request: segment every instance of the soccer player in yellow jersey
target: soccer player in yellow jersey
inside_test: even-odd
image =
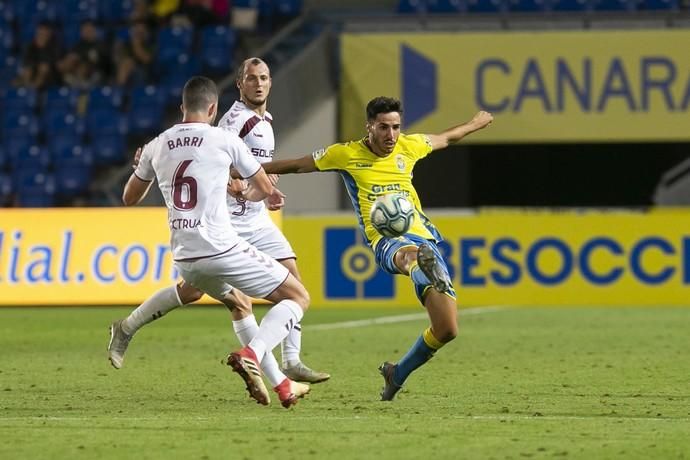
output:
[[[436,245],[443,238],[423,212],[419,198],[412,184],[412,173],[415,163],[433,151],[441,149],[490,124],[494,117],[489,113],[480,110],[469,122],[448,129],[438,134],[404,134],[400,133],[402,109],[399,100],[386,97],[377,97],[369,102],[366,109],[367,121],[366,126],[367,136],[360,140],[333,145],[300,158],[262,163],[268,174],[306,173],[320,171],[336,171],[342,175],[361,227],[380,267],[389,273],[409,276],[414,284],[417,296],[426,309],[431,323],[397,364],[385,362],[378,368],[384,379],[381,400],[392,400],[410,374],[430,359],[436,351],[455,338],[458,331],[456,297],[446,265]],[[415,207],[414,223],[405,235],[397,238],[386,238],[375,230],[370,221],[370,209],[377,196],[392,192],[403,193]]]

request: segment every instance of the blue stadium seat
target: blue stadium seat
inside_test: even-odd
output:
[[[425,13],[427,10],[427,0],[400,0],[398,4],[397,12],[405,14],[416,14]]]
[[[81,31],[81,24],[78,22],[65,22],[62,26],[60,33],[61,35],[63,48],[66,50],[70,50],[79,42]]]
[[[508,6],[510,11],[519,12],[537,12],[548,11],[550,5],[547,0],[509,0]]]
[[[158,87],[152,85],[148,85],[143,87],[137,87],[133,89],[130,95],[130,109],[128,113],[130,133],[137,134],[141,134],[156,133],[161,130],[166,100],[166,96],[163,90]]]
[[[9,206],[11,201],[14,189],[10,175],[5,173],[0,172],[0,206]]]
[[[62,0],[57,2],[57,16],[59,20],[63,25],[67,23],[73,23],[78,24],[86,20],[98,21],[100,15],[99,8],[99,4],[98,0]],[[114,4],[118,2],[110,2]]]
[[[468,11],[476,13],[497,13],[502,12],[507,10],[508,6],[506,0],[468,0]]]
[[[553,11],[576,12],[584,12],[592,10],[591,0],[553,0],[552,9]]]
[[[134,7],[134,0],[121,0],[117,1],[109,0],[100,0],[99,11],[99,16],[104,23],[125,23],[132,12]]]
[[[2,57],[2,64],[0,64],[0,87],[4,88],[9,86],[13,79],[17,76],[19,69],[19,60],[15,56],[11,56]]]
[[[595,10],[600,11],[634,11],[636,8],[636,0],[594,0],[593,6]]]
[[[0,22],[9,25],[14,21],[15,17],[14,6],[12,0],[0,0]]]
[[[22,207],[49,207],[55,205],[55,185],[54,176],[49,173],[41,171],[22,171],[17,179],[16,185],[17,195],[17,204]]]
[[[219,74],[228,72],[232,69],[234,49],[236,40],[234,29],[226,26],[211,26],[203,29],[201,33],[201,41],[200,45],[201,53],[201,59],[204,71],[213,74]]]
[[[93,152],[94,164],[101,166],[122,164],[126,161],[125,141],[124,137],[119,135],[102,135],[92,139],[90,146]]]
[[[677,10],[679,7],[679,0],[642,0],[639,6],[639,10]]]
[[[12,108],[28,109],[32,111],[37,107],[38,101],[38,95],[37,91],[31,88],[23,87],[18,88],[10,88],[5,91],[3,98],[4,99],[3,104],[4,109],[14,109]]]
[[[448,14],[461,13],[466,12],[468,8],[468,0],[427,0],[428,10],[429,12],[434,13]]]
[[[4,137],[9,140],[15,137],[36,137],[39,132],[39,124],[35,115],[24,114],[17,117],[6,117],[3,122],[3,127],[2,132]]]
[[[89,92],[88,111],[104,109],[108,110],[113,109],[121,109],[123,102],[123,93],[122,88],[115,86],[103,86],[94,88]]]
[[[45,97],[43,107],[43,112],[60,111],[65,111],[76,112],[79,95],[79,91],[73,88],[63,86],[61,87],[55,87],[47,89],[45,93]]]
[[[165,27],[158,32],[157,51],[157,62],[162,65],[172,64],[173,65],[179,55],[188,53],[192,51],[192,47],[194,35],[193,29],[185,27]]]
[[[303,5],[302,4],[302,0],[273,0],[273,5],[274,13],[279,16],[286,17],[293,17],[297,16],[301,13]]]
[[[176,61],[172,66],[177,71],[164,73],[161,78],[161,86],[165,92],[167,104],[180,104],[182,89],[189,78],[200,73],[201,69],[200,61],[197,57],[186,54],[178,55]]]
[[[4,53],[3,56],[9,56],[14,46],[14,36],[9,23],[5,23],[4,19],[0,18],[0,49]]]
[[[72,197],[83,193],[88,190],[91,180],[93,160],[91,151],[87,148],[80,146],[74,146],[71,148],[66,148],[56,153],[55,164],[55,178],[57,189],[57,195],[64,197]]]
[[[128,132],[126,119],[124,115],[115,109],[108,109],[104,108],[87,112],[86,121],[87,134],[92,140],[96,137],[103,135],[114,135],[125,136]]]
[[[85,128],[83,119],[77,116],[70,110],[52,110],[44,113],[43,120],[43,128],[48,142],[55,137],[69,135],[78,138],[84,135]]]
[[[73,148],[75,146],[81,145],[83,142],[82,137],[74,134],[70,134],[66,133],[66,134],[57,135],[50,139],[49,138],[48,144],[49,148],[52,153],[52,157],[55,158],[58,156],[58,152]]]
[[[14,162],[16,158],[18,158],[26,154],[31,146],[38,143],[38,139],[32,135],[27,136],[19,136],[5,137],[3,143],[3,148],[8,166]]]
[[[9,158],[9,157],[6,153],[4,148],[1,144],[0,147],[0,172],[1,172],[7,169],[10,163]]]
[[[50,22],[56,21],[57,15],[56,2],[44,0],[33,1],[15,0],[14,10],[19,29],[19,39],[22,44],[29,44],[34,37],[36,28],[38,24],[45,21]]]
[[[38,169],[42,171],[47,171],[50,167],[52,163],[52,157],[50,152],[44,147],[37,145],[32,145],[26,150],[24,154],[20,155],[14,159],[12,166],[13,169],[18,170],[29,170]]]

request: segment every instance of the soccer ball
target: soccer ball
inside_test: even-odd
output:
[[[412,224],[414,219],[414,208],[410,201],[400,193],[392,193],[379,196],[372,205],[371,214],[371,222],[375,229],[382,235],[386,237],[397,237],[407,232]]]

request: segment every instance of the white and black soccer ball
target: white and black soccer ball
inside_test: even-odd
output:
[[[412,224],[414,219],[414,208],[411,202],[404,196],[398,193],[390,193],[378,197],[372,205],[371,214],[371,222],[375,229],[382,235],[386,237],[397,237],[407,232]]]

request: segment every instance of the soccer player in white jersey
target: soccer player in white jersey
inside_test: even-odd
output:
[[[267,100],[271,86],[270,70],[264,62],[257,58],[248,58],[240,66],[237,73],[237,85],[240,97],[219,121],[218,126],[238,135],[250,149],[254,157],[261,163],[272,160],[275,145],[271,114],[267,111]],[[227,202],[232,224],[240,236],[262,251],[280,262],[299,280],[300,278],[295,254],[286,238],[272,221],[263,202],[248,201],[241,193],[247,189],[245,181],[233,180],[234,196],[228,195]],[[199,300],[203,293],[183,282],[176,286],[162,289],[148,299],[125,319],[114,322],[110,334],[123,339],[110,342],[109,357],[114,368],[121,368],[129,341],[139,328],[176,308]],[[287,375],[291,380],[313,383],[321,382],[331,378],[329,374],[312,370],[301,362],[301,324],[297,323],[291,330],[281,344],[282,358],[282,370],[270,359],[261,366],[273,387]],[[236,306],[231,309],[234,330],[243,346],[256,332],[258,325],[252,311],[250,299],[235,291]],[[285,203],[280,194],[275,194],[268,201],[270,211],[279,209]],[[270,176],[276,183],[278,176]]]
[[[256,332],[244,347],[228,356],[227,364],[242,377],[251,396],[259,403],[267,405],[270,400],[258,366],[285,337],[290,329],[300,321],[309,304],[309,296],[305,288],[285,267],[244,240],[234,231],[227,211],[226,192],[232,166],[248,179],[253,189],[246,197],[251,200],[260,200],[278,193],[260,165],[237,136],[225,130],[209,125],[216,119],[218,96],[216,85],[206,77],[192,77],[183,88],[183,121],[164,132],[144,147],[136,169],[125,186],[123,201],[127,206],[137,204],[146,195],[155,177],[168,208],[168,222],[171,234],[171,249],[175,265],[185,282],[233,308],[237,302],[234,287],[255,298],[265,298],[275,304],[267,313]],[[289,407],[309,391],[309,387],[284,378],[274,389],[285,408]],[[111,340],[118,340],[114,332]]]

